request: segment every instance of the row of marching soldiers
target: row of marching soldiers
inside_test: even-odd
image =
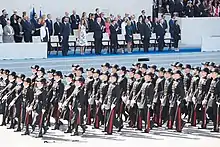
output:
[[[192,126],[199,125],[199,128],[206,129],[209,122],[213,122],[213,132],[219,132],[220,111],[220,80],[219,76],[220,67],[212,62],[202,63],[203,67],[192,67],[188,64],[184,65],[178,62],[171,64],[171,68],[159,68],[155,65],[148,66],[144,62],[143,64],[137,63],[132,65],[133,67],[128,70],[125,66],[111,65],[108,63],[101,65],[101,70],[92,68],[86,69],[86,78],[83,77],[84,69],[78,65],[72,65],[72,73],[64,76],[61,71],[56,71],[52,69],[47,72],[47,79],[45,79],[46,75],[45,69],[36,65],[31,67],[33,75],[29,78],[22,74],[18,75],[14,72],[7,70],[1,69],[0,74],[0,109],[3,116],[1,126],[6,126],[8,123],[8,129],[15,129],[16,132],[24,131],[23,135],[28,135],[35,131],[36,126],[40,127],[37,137],[42,137],[47,131],[51,125],[50,118],[54,117],[55,123],[52,130],[59,130],[62,120],[68,120],[68,126],[65,133],[71,133],[71,135],[79,135],[79,126],[84,134],[88,125],[93,125],[93,129],[99,129],[100,125],[104,126],[103,132],[109,135],[113,134],[113,125],[117,128],[119,132],[123,129],[124,123],[128,123],[127,127],[135,128],[140,131],[147,133],[154,127],[160,127],[165,126],[166,130],[175,128],[176,132],[181,132],[187,120]]]

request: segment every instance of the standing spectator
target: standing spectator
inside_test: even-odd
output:
[[[40,36],[40,29],[42,25],[41,26],[40,18],[39,20],[37,14],[34,14],[34,18],[33,18],[30,20],[31,22],[32,27],[33,25],[34,31],[33,36]]]
[[[100,17],[101,17],[100,14],[99,8],[96,8],[95,11],[95,20]]]
[[[129,21],[128,19],[127,24],[125,28],[126,32],[125,39],[127,44],[128,52],[129,53],[131,53],[131,48],[133,40],[133,29],[131,23],[130,19]]]
[[[149,25],[149,20],[147,19],[145,19],[145,23],[142,24],[142,28],[140,34],[141,34],[141,38],[143,42],[144,50],[144,52],[148,52],[149,48],[150,39],[151,35],[151,29]]]
[[[2,26],[3,29],[7,24],[7,15],[8,15],[6,10],[4,8],[2,11],[2,15],[0,17],[0,23]]]
[[[106,19],[105,19],[103,11],[101,14],[100,12],[101,24],[103,26],[105,26]]]
[[[215,5],[212,7],[213,11],[213,16],[215,17],[219,17],[220,10],[219,3],[215,2]]]
[[[173,32],[174,46],[175,51],[179,51],[178,44],[178,43],[181,38],[181,34],[180,36],[181,32],[180,27],[177,23],[177,20],[174,20]]]
[[[56,18],[56,22],[54,24],[54,34],[56,37],[57,35],[60,43],[61,41],[61,30],[62,26],[61,19],[60,18]]]
[[[116,20],[115,19],[113,14],[110,14],[110,21]]]
[[[156,27],[156,33],[158,44],[158,49],[159,51],[163,51],[164,47],[164,41],[165,29],[163,24],[164,22],[162,18],[159,23]]]
[[[201,4],[200,1],[196,1],[198,2],[195,2],[194,7],[194,17],[200,17],[201,16],[201,12],[200,5]]]
[[[174,14],[173,16],[169,21],[169,34],[170,32],[172,39],[173,37],[173,32],[174,22],[176,18],[176,16]]]
[[[27,42],[32,42],[32,34],[34,33],[34,29],[27,15],[26,17],[25,15],[24,20],[22,24],[23,24],[24,37],[24,41]]]
[[[42,42],[49,42],[49,38],[50,34],[49,36],[49,30],[46,23],[44,23],[42,27],[40,29],[40,37]],[[48,49],[49,51],[49,48]]]
[[[175,3],[175,13],[176,11],[179,15],[179,17],[183,17],[183,7],[184,7],[182,2],[180,1],[182,0],[176,0]]]
[[[108,33],[109,37],[110,35],[110,28],[111,22],[109,16],[106,20],[105,25],[105,32]]]
[[[146,18],[145,11],[146,10],[142,10],[141,13],[141,14],[138,18],[138,19],[142,18],[141,19],[144,24]]]
[[[94,37],[93,35],[95,42],[95,51],[96,55],[100,55],[101,53],[102,46],[103,32],[103,27],[101,23],[101,18],[99,18],[101,17],[97,18],[97,20],[94,26]]]
[[[161,15],[161,19],[163,19],[163,26],[165,30],[169,27],[168,26],[167,22],[165,18],[165,15]]]
[[[81,19],[81,21],[79,25],[78,31],[79,35],[78,33],[78,39],[80,40],[78,40],[80,47],[80,51],[81,55],[84,55],[85,47],[86,47],[88,43],[86,37],[86,28],[87,30],[86,20],[85,19]]]
[[[46,23],[46,27],[47,27],[49,31],[49,35],[52,36],[53,34],[53,23],[51,14],[48,14],[47,16],[47,20],[45,21]]]
[[[171,15],[172,18],[175,11],[175,0],[169,0],[168,5],[169,5],[169,9],[168,7],[169,12]]]
[[[137,32],[140,33],[141,33],[142,26],[143,24],[143,19],[142,21],[143,17],[139,17],[138,19],[137,26]]]
[[[188,1],[185,12],[185,15],[188,17],[193,17],[194,15],[194,8],[192,4],[192,1]]]
[[[61,30],[62,40],[62,54],[63,56],[67,56],[68,55],[69,45],[68,40],[69,42],[69,36],[71,32],[71,26],[69,22],[69,18],[67,16],[64,20],[64,22]]]
[[[20,18],[18,18],[17,22],[14,22],[14,24],[12,26],[14,30],[15,34],[14,35],[14,39],[16,43],[21,43],[23,38],[23,33],[24,35],[22,24],[21,25],[22,19]]]
[[[153,28],[153,24],[151,16],[147,16],[149,27],[150,25],[151,31]]]
[[[120,15],[117,15],[116,21],[117,19],[117,24],[119,28],[117,32],[118,34],[122,34],[122,24],[123,20],[122,20]]]
[[[0,43],[2,43],[3,31],[1,23],[0,26]]]
[[[70,22],[68,23],[71,23],[71,20],[68,12],[65,12],[65,15],[62,19],[62,23],[64,23],[65,18],[68,18]]]
[[[21,17],[17,15],[17,10],[14,10],[13,14],[10,18],[10,20],[12,25],[15,23],[17,23],[13,21],[17,20],[16,21]]]
[[[70,17],[71,27],[71,31],[72,35],[74,35],[74,31],[72,31],[78,29],[80,21],[80,19],[79,15],[77,15],[75,10],[73,10],[73,12],[71,13],[73,13]]]
[[[110,50],[112,54],[112,49],[114,49],[114,54],[118,53],[117,52],[117,50],[118,42],[117,33],[119,26],[117,25],[117,21],[115,20],[113,20],[110,26]]]
[[[132,15],[131,18],[131,24],[133,29],[133,33],[137,33],[137,25],[135,19],[135,15]]]
[[[122,35],[126,35],[126,29],[125,28],[127,24],[128,18],[124,18],[124,19],[121,25],[121,33]]]
[[[3,30],[3,43],[13,43],[14,41],[14,31],[11,25],[11,24],[10,20],[8,20],[6,25]]]
[[[88,32],[94,32],[95,22],[95,15],[94,14],[90,14],[90,16],[88,20]]]

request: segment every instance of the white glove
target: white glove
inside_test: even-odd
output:
[[[42,109],[42,113],[45,113],[45,109]]]
[[[193,96],[192,100],[195,105],[196,102],[196,98],[194,97]]]
[[[105,106],[104,103],[101,107],[101,110],[104,110]]]
[[[127,100],[126,105],[129,106],[131,102],[131,100]]]
[[[27,107],[26,109],[28,112],[33,110],[32,109],[31,107]]]
[[[178,100],[177,101],[177,106],[179,106],[181,102]]]
[[[102,99],[100,97],[99,102],[101,105],[102,103]]]
[[[112,109],[117,105],[113,104],[111,105],[111,109]]]
[[[98,106],[99,103],[99,100],[95,100],[95,102]]]
[[[207,101],[205,100],[203,100],[202,103],[202,105],[206,105]]]
[[[94,104],[94,102],[92,98],[90,98],[89,97],[88,102],[90,105]]]
[[[125,104],[127,100],[127,96],[122,96],[122,100]]]
[[[62,108],[62,103],[58,103],[58,107],[61,108]]]

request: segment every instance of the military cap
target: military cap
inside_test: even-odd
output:
[[[191,65],[189,64],[187,64],[182,68],[187,69],[191,69]]]
[[[54,74],[54,76],[58,76],[62,78],[63,76],[61,71],[56,71]]]
[[[131,65],[134,66],[140,67],[141,63],[136,63],[134,64]]]
[[[206,66],[210,66],[209,65],[210,62],[203,62],[201,64]]]
[[[37,79],[37,82],[39,82],[43,84],[46,84],[46,79],[44,78],[41,78]]]
[[[91,68],[86,69],[86,71],[90,71],[93,72],[95,70],[92,66]]]
[[[179,64],[179,62],[175,62],[170,65],[176,67],[177,64]]]
[[[114,68],[118,70],[119,68],[120,67],[116,64],[115,64],[110,67],[113,68]]]
[[[116,73],[112,73],[111,72],[110,77],[114,77],[118,78],[118,75]]]
[[[152,79],[154,76],[155,75],[151,72],[147,72],[146,74],[145,72],[145,77],[147,75],[151,77]]]
[[[96,69],[92,72],[95,73],[100,74],[100,70],[98,69]]]
[[[71,73],[63,76],[73,78],[75,76]]]
[[[157,66],[155,65],[151,65],[147,67],[152,68],[155,70],[157,69]]]
[[[25,75],[24,74],[20,74],[16,77],[21,79],[24,80],[25,79]]]
[[[136,74],[142,75],[142,72],[140,70],[136,70],[135,73]]]
[[[31,79],[27,77],[25,79],[24,77],[24,82],[31,83]]]
[[[10,71],[10,70],[7,69],[3,71],[4,74],[9,75]]]
[[[201,71],[201,67],[197,66],[194,66],[192,69],[194,70]]]
[[[77,64],[72,64],[72,67],[79,68],[77,67],[81,67]]]
[[[131,72],[135,73],[136,69],[134,68],[129,68],[131,69],[127,70],[127,72]]]
[[[54,69],[50,69],[52,70],[47,71],[47,73],[52,73],[53,74],[57,71]]]
[[[165,72],[165,68],[164,67],[161,67],[155,71],[159,72]]]
[[[180,70],[176,70],[173,74],[177,74],[182,75],[182,72]]]
[[[121,66],[123,67],[120,67],[120,70],[124,71],[125,73],[127,70],[125,66]]]
[[[37,71],[41,71],[44,75],[45,74],[45,70],[42,66],[41,68],[37,69]]]
[[[213,72],[219,74],[219,69],[218,68],[214,68],[210,71],[213,73]]]
[[[9,75],[14,77],[15,79],[17,77],[16,72],[11,72]]]
[[[172,69],[171,68],[167,68],[166,70],[165,68],[165,72],[167,72],[171,74],[173,73]]]
[[[75,81],[84,82],[84,79],[81,77],[77,77],[76,76]]]
[[[101,65],[101,67],[105,67],[110,68],[111,67],[109,63],[105,63]]]
[[[214,62],[210,62],[208,66],[210,66],[215,67],[215,63]]]
[[[220,69],[220,64],[217,64],[215,67],[219,69]]]
[[[104,75],[109,76],[109,72],[102,72],[101,75]]]
[[[181,63],[179,63],[175,66],[178,67],[182,68],[183,66],[183,64]]]
[[[208,75],[210,71],[208,68],[204,68],[200,71],[206,72]]]
[[[2,74],[4,70],[5,69],[0,69],[0,73]]]
[[[32,68],[30,69],[34,69],[38,70],[40,68],[39,65],[34,65],[30,67]]]
[[[79,67],[75,69],[78,71],[82,71],[80,72],[84,73],[83,67]]]
[[[147,64],[143,63],[143,65],[142,63],[140,67],[146,69],[148,68]]]

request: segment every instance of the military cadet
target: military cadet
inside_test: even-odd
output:
[[[47,104],[49,105],[47,105],[45,114],[47,114],[47,121],[46,126],[48,127],[50,126],[50,122],[51,112],[52,106],[50,102],[53,96],[53,92],[54,76],[54,72],[55,74],[56,70],[52,69],[48,71],[47,72],[47,78],[48,76],[46,88],[47,94]]]
[[[220,94],[220,81],[218,77],[219,71],[217,68],[213,68],[211,72],[211,75],[212,79],[208,93],[202,103],[203,105],[207,105],[207,113],[212,121],[214,126],[212,131],[210,132],[219,132],[219,116]]]
[[[201,63],[203,66],[203,68],[208,68],[209,67],[209,63],[211,62],[203,62]]]
[[[191,83],[192,79],[191,70],[191,65],[187,64],[183,67],[185,75],[184,76],[183,81],[184,85],[184,89],[187,97],[186,98],[184,101],[184,105],[182,105],[181,110],[182,113],[186,115],[184,116],[188,116],[187,122],[190,122],[191,115],[190,115],[192,112],[192,104],[193,104],[191,100],[190,102],[189,90]]]
[[[193,69],[193,77],[192,77],[190,86],[186,94],[187,107],[189,108],[187,108],[188,112],[188,117],[187,122],[191,122],[192,127],[194,124],[194,126],[196,125],[195,120],[196,122],[196,117],[194,122],[193,112],[194,114],[194,109],[196,108],[192,100],[193,97],[195,93],[198,88],[200,77],[199,72],[200,74],[201,68],[197,66],[191,69]]]
[[[101,72],[106,73],[104,72],[109,72],[109,70],[111,67],[109,63],[105,63],[101,65]]]
[[[3,116],[3,122],[4,124],[7,117],[8,119],[7,124],[10,119],[11,122],[10,127],[6,129],[14,129],[15,125],[15,123],[14,119],[11,118],[13,118],[14,108],[10,108],[9,110],[9,105],[15,96],[16,79],[16,75],[17,76],[15,72],[11,72],[9,75],[8,80],[9,78],[9,83],[6,89],[6,93],[5,94],[2,98],[2,103],[5,104],[5,110]]]
[[[138,113],[137,128],[138,130],[142,130],[142,120],[146,121],[145,122],[145,126],[144,131],[145,133],[149,133],[149,132],[152,127],[152,120],[149,118],[151,117],[150,110],[152,106],[153,102],[154,90],[154,84],[153,86],[152,81],[154,74],[150,72],[146,72],[144,77],[145,81],[142,85],[142,86],[139,93],[137,94],[139,95],[137,99]]]
[[[100,119],[103,125],[104,123],[104,128],[103,132],[104,132],[108,131],[106,129],[106,125],[107,121],[106,123],[107,117],[106,112],[104,108],[104,103],[103,105],[104,101],[108,98],[106,97],[107,93],[109,84],[108,82],[109,78],[109,73],[107,72],[103,73],[101,73],[100,78],[102,82],[100,85],[100,88],[98,94],[99,102],[101,106],[101,111],[100,108],[98,112],[96,112],[95,123],[98,127],[99,123],[99,121]]]
[[[134,66],[132,68],[136,69],[134,70],[139,70],[141,65],[141,63],[136,63],[131,65]]]
[[[73,133],[70,135],[74,136],[79,135],[78,129],[79,125],[81,127],[83,131],[82,133],[86,133],[85,132],[86,129],[83,121],[84,111],[85,106],[84,108],[85,101],[84,96],[84,91],[83,86],[84,82],[83,78],[79,77],[76,77],[75,82],[75,87],[73,92],[71,96],[72,100],[71,99],[72,103],[71,105],[74,113],[73,119],[72,117],[73,122],[72,127],[73,125],[72,129],[74,129]]]
[[[32,119],[31,115],[31,111],[28,111],[28,109],[31,105],[31,104],[33,101],[34,97],[34,93],[33,89],[31,85],[31,81],[32,82],[30,78],[25,78],[24,81],[23,85],[24,87],[22,91],[22,114],[23,112],[22,118],[22,122],[25,126],[25,132],[21,135],[28,135],[30,134],[29,129],[29,124],[31,124],[31,119]]]
[[[32,75],[31,77],[30,77],[32,81],[32,86],[35,86],[35,81],[37,77],[37,72],[40,67],[38,66],[40,65],[33,65],[32,67],[31,65]]]
[[[111,73],[117,73],[118,69],[119,71],[119,66],[116,64],[115,64],[111,66]]]
[[[156,65],[152,65],[147,68],[149,68],[149,72],[153,73],[154,75],[152,82],[155,87],[156,83],[158,77],[155,72],[156,72],[157,66]]]
[[[154,88],[154,94],[152,106],[154,115],[153,118],[154,122],[156,125],[161,127],[161,124],[159,124],[159,120],[161,119],[160,110],[161,112],[161,103],[160,98],[162,97],[164,89],[164,84],[165,80],[164,75],[164,70],[166,70],[162,67],[160,68],[157,70],[156,70],[158,73],[158,77],[156,81],[156,84]]]
[[[119,115],[117,116],[118,118],[121,122],[122,125],[122,122],[123,124],[122,115],[126,116],[125,119],[126,117],[127,119],[127,115],[125,113],[125,104],[123,100],[122,101],[122,97],[126,96],[127,88],[128,78],[127,80],[126,74],[127,70],[125,66],[124,66],[120,67],[120,68],[118,72],[118,82],[117,80],[120,90],[120,97],[118,102],[119,104],[117,109],[116,107],[116,113]]]
[[[208,93],[211,81],[212,80],[208,78],[209,71],[210,72],[208,68],[206,67],[207,68],[203,68],[200,73],[200,79],[198,85],[198,87],[195,92],[193,96],[192,100],[194,104],[194,109],[191,121],[191,125],[194,126],[196,126],[196,119],[198,119],[198,121],[202,121],[202,123],[200,129],[205,129],[207,124],[206,121],[207,120],[206,115],[206,107],[204,107],[202,106],[202,102],[207,94]]]
[[[45,110],[47,105],[46,102],[46,87],[45,89],[46,83],[46,79],[42,78],[43,79],[38,79],[36,82],[36,87],[34,95],[34,99],[32,103],[28,109],[28,111],[32,111],[33,120],[32,125],[32,134],[35,130],[35,128],[38,123],[39,128],[39,132],[37,136],[35,137],[43,137],[43,134],[45,134],[47,130],[44,124],[45,122],[46,115],[45,114]],[[44,133],[43,131],[44,128]]]
[[[75,78],[76,74],[76,69],[81,66],[77,65],[79,64],[72,64],[72,73],[74,76]]]
[[[135,72],[134,79],[135,77],[135,82],[133,84],[132,89],[129,96],[129,102],[130,100],[129,109],[129,115],[130,121],[129,125],[132,127],[135,127],[136,123],[137,110],[137,106],[136,101],[138,99],[137,95],[138,97],[138,92],[139,92],[143,83],[143,81],[141,77],[142,73],[140,70],[138,70]]]
[[[64,89],[64,84],[62,82],[62,77],[63,79],[62,72],[60,71],[56,71],[54,74],[54,79],[53,90],[53,94],[52,98],[50,102],[52,103],[53,107],[52,115],[55,119],[55,125],[53,129],[54,130],[58,130],[60,125],[59,119],[60,113],[58,104],[62,98],[63,97]]]
[[[85,78],[81,75],[85,72],[84,71],[83,67],[77,67],[76,70],[75,77],[79,77],[83,79],[83,82],[85,82]]]
[[[176,124],[176,130],[177,132],[181,132],[183,127],[185,124],[181,117],[181,111],[180,106],[182,102],[182,101],[185,97],[185,93],[183,81],[182,82],[181,75],[182,75],[181,71],[178,70],[174,72],[173,76],[174,82],[173,80],[172,91],[172,96],[170,100],[169,101],[169,105],[170,109],[169,110],[169,114],[168,129],[172,129],[174,120],[175,120]]]
[[[14,131],[16,132],[20,132],[21,130],[21,126],[22,114],[23,116],[22,111],[22,96],[21,96],[23,88],[23,80],[25,79],[25,75],[23,74],[21,74],[17,76],[16,82],[17,84],[15,88],[15,96],[9,105],[9,111],[12,106],[15,110],[15,112],[13,114],[12,120],[13,118],[15,122],[15,118],[17,118],[18,122],[17,121],[18,125],[18,126],[16,130]]]
[[[172,70],[172,71],[176,72],[174,71],[178,70],[177,66],[179,63],[180,62],[175,62],[171,64]]]
[[[107,121],[106,128],[106,135],[111,135],[113,132],[113,127],[114,125],[117,129],[118,127],[118,132],[120,132],[123,127],[123,126],[116,118],[116,108],[119,103],[118,103],[120,96],[120,88],[118,84],[117,85],[118,75],[114,73],[113,75],[113,72],[110,76],[109,82],[110,82],[107,93],[106,98],[104,104],[104,108],[107,114],[106,113],[107,118],[106,123]]]
[[[37,79],[41,79],[44,78],[45,73],[45,69],[42,67],[38,69],[37,72]]]
[[[210,62],[208,66],[208,67],[211,72],[213,68],[214,69],[216,65],[215,64],[214,62]]]
[[[159,124],[160,126],[165,123],[166,123],[168,119],[169,109],[169,101],[172,96],[172,89],[173,81],[172,76],[173,72],[172,69],[168,68],[164,71],[165,73],[164,75],[165,79],[164,86],[163,96],[161,98],[161,106],[160,115]]]
[[[69,75],[65,75],[66,79],[66,81],[67,85],[65,87],[63,96],[59,103],[60,103],[59,106],[61,106],[62,104],[61,111],[61,118],[63,118],[63,119],[68,121],[68,127],[66,131],[63,133],[71,133],[72,129],[71,128],[71,121],[73,113],[72,106],[70,105],[71,103],[71,94],[72,94],[75,87],[74,82],[73,80],[74,76],[73,74],[67,74]]]
[[[142,73],[143,77],[147,72],[148,67],[147,64],[143,63],[142,65],[141,63],[140,69]],[[144,78],[143,79],[144,81]]]

